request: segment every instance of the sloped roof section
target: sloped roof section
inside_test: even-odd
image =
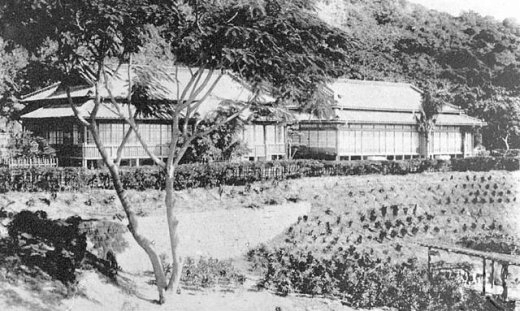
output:
[[[56,118],[75,117],[74,111],[69,104],[63,104],[47,107],[43,107],[28,113],[21,116],[22,119],[35,119]],[[96,118],[99,119],[119,119],[119,115],[111,103],[106,105],[100,105]],[[89,100],[78,106],[79,116],[89,119],[94,106],[94,100]],[[118,106],[126,117],[129,117],[128,107],[120,104]],[[135,112],[135,108],[131,107],[132,113]]]
[[[60,83],[54,83],[54,84],[36,91],[32,93],[22,96],[21,101],[24,102],[29,102],[33,101],[44,100],[48,98],[54,94],[58,89],[60,85]]]
[[[334,93],[334,98],[339,108],[345,108],[367,110],[402,111],[419,111],[421,107],[421,96],[422,92],[418,89],[410,84],[374,81],[357,80],[345,79],[339,79],[328,86]]]
[[[181,67],[177,70],[173,69],[164,70],[164,74],[160,75],[151,80],[153,83],[150,88],[152,99],[163,99],[176,100],[178,91],[182,93],[189,83],[193,75],[197,70],[196,68],[191,70],[185,67]],[[242,82],[230,74],[224,73],[210,94],[209,98],[220,100],[247,101],[252,98],[253,92]],[[114,97],[119,99],[127,97],[129,87],[128,70],[128,65],[121,65],[117,72],[109,71],[108,86]],[[23,102],[42,100],[67,99],[67,92],[61,87],[59,82],[51,86],[30,94],[22,98]],[[71,91],[71,98],[86,97],[93,98],[95,93],[94,86],[84,85],[75,87]],[[215,70],[204,87],[196,98],[196,100],[200,100],[218,78],[220,71]],[[153,70],[144,66],[134,65],[135,69],[131,70],[130,77],[135,81],[139,80],[139,76],[138,72],[144,72],[145,69]],[[100,96],[103,98],[110,98],[109,90],[103,85],[100,89]],[[275,100],[266,94],[259,96],[259,101],[263,101],[270,102]],[[198,85],[205,79],[210,70],[205,70]],[[193,87],[188,90],[188,94],[192,91]]]
[[[416,120],[413,113],[405,112],[392,112],[374,111],[352,110],[343,110],[338,112],[339,119],[347,122],[348,123],[354,123],[377,124],[398,124],[403,125],[416,124]]]
[[[274,98],[266,94],[255,97],[249,87],[230,74],[225,73],[220,77],[218,82],[213,86],[220,75],[221,71],[216,71],[208,77],[207,82],[199,91],[194,101],[203,101],[196,111],[199,115],[204,116],[216,110],[223,101],[232,102],[248,102],[252,100],[262,103],[274,102]],[[151,99],[172,100],[177,100],[177,95],[183,93],[197,69],[179,68],[177,70],[170,69],[162,74],[149,76],[149,95]],[[129,88],[128,65],[122,65],[117,72],[109,71],[108,89],[103,85],[100,89],[100,97],[105,100],[110,99],[110,93],[118,100],[127,98]],[[30,94],[21,100],[27,103],[38,101],[50,103],[67,99],[67,92],[58,83],[52,86]],[[23,115],[22,118],[46,118],[69,117],[74,116],[73,110],[67,105],[48,105]],[[93,106],[92,100],[95,96],[95,87],[87,85],[71,88],[71,96],[77,103],[79,98],[84,101],[79,110],[85,118],[89,116]],[[97,117],[101,119],[111,119],[118,118],[111,104],[103,104],[98,113]],[[129,73],[131,78],[134,82],[141,78],[139,72],[145,72],[146,67],[134,66],[136,68]],[[198,84],[200,86],[207,76],[208,70],[205,70]],[[193,86],[186,91],[189,95],[194,90]],[[208,91],[209,95],[205,96]]]
[[[439,125],[450,125],[471,126],[484,126],[486,123],[476,118],[468,116],[464,114],[448,114],[442,113],[437,116],[437,119],[436,124]]]

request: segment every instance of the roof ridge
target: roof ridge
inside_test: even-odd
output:
[[[45,87],[44,87],[32,92],[21,96],[20,99],[23,100],[26,98],[30,97],[50,89],[56,86],[58,86],[63,82],[59,81]]]
[[[390,81],[370,80],[352,79],[348,78],[339,78],[334,82],[339,81],[360,84],[376,84],[380,85],[397,86],[409,86],[414,87],[416,86],[411,83],[407,82],[394,82]]]

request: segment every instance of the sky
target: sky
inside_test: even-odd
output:
[[[501,21],[505,18],[511,17],[515,18],[520,23],[520,0],[408,0],[411,2],[421,4],[428,8],[446,12],[456,16],[458,16],[460,12],[471,10],[485,16],[490,15]]]

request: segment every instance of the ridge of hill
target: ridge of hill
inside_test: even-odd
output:
[[[488,122],[487,130],[484,130],[484,145],[490,148],[505,148],[499,138],[502,134],[499,127],[501,116],[492,113],[507,104],[520,106],[520,25],[513,19],[497,20],[490,17],[484,17],[474,12],[466,12],[457,17],[402,0],[316,0],[317,14],[329,24],[341,28],[358,46],[352,51],[349,78],[357,79],[408,82],[424,89],[433,89],[441,93],[443,100],[467,110],[468,114],[481,118]],[[515,137],[512,145],[516,148],[520,145],[520,139]]]

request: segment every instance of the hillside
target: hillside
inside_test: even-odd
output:
[[[314,2],[319,16],[329,23],[342,29],[355,46],[350,52],[349,62],[340,65],[347,69],[349,78],[410,82],[424,89],[432,89],[446,101],[468,110],[469,114],[483,119],[489,123],[483,132],[483,144],[490,149],[506,147],[502,140],[510,130],[509,144],[511,148],[520,148],[518,127],[503,128],[504,124],[512,125],[520,123],[520,26],[513,20],[508,19],[501,21],[471,13],[456,17],[401,0],[306,0],[301,2]],[[51,44],[38,55],[30,57],[24,49],[9,44],[0,38],[0,99],[3,108],[0,115],[10,113],[12,102],[10,98],[22,95],[61,79],[61,75],[55,70],[56,60],[53,56],[55,47]]]
[[[357,46],[352,52],[350,65],[351,71],[350,78],[373,80],[400,81],[410,82],[424,89],[432,88],[440,90],[444,100],[468,110],[468,114],[482,118],[489,123],[488,130],[483,131],[484,145],[491,148],[505,148],[500,138],[503,134],[499,126],[500,121],[505,119],[496,111],[510,110],[508,105],[519,106],[520,78],[520,26],[513,20],[500,21],[474,13],[466,13],[458,17],[426,8],[403,0],[329,0],[325,1],[317,0],[318,15],[329,23],[342,29],[356,42]],[[516,149],[520,146],[520,141],[517,135],[511,142]]]

